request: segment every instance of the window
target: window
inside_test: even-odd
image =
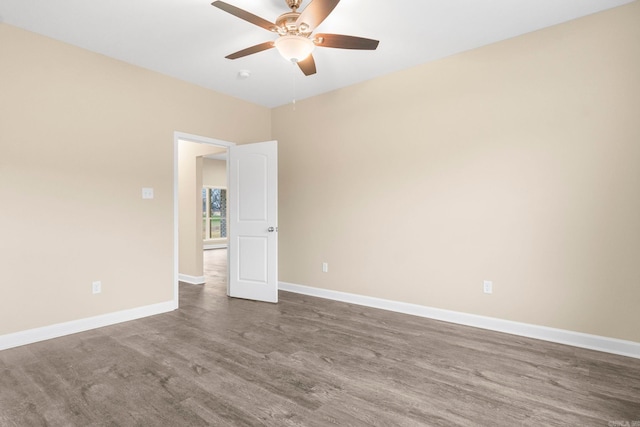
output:
[[[203,235],[205,240],[213,239],[226,238],[227,236],[226,201],[226,189],[220,188],[204,187],[202,190],[202,203],[203,225]]]

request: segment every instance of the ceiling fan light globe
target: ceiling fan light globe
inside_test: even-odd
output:
[[[302,61],[310,55],[314,49],[315,46],[312,40],[304,36],[290,35],[286,35],[278,38],[275,42],[275,46],[279,53],[287,60],[294,63]]]

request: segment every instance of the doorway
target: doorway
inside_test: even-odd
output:
[[[202,179],[201,206],[203,245],[203,271],[206,285],[226,289],[227,282],[228,256],[228,234],[227,197],[228,193],[227,182],[227,152],[210,155],[204,155],[202,163]]]
[[[228,142],[200,136],[175,132],[174,137],[174,277],[174,300],[177,309],[179,300],[179,281],[196,285],[203,285],[206,280],[204,272],[203,209],[202,203],[203,175],[203,166],[205,162],[205,156],[221,156],[217,162],[225,164],[224,170],[216,172],[218,177],[222,174],[224,178],[207,178],[226,181],[228,175],[226,166],[227,162],[226,157],[227,150],[236,144]],[[218,239],[210,242],[226,247],[226,242]],[[228,265],[227,259],[214,263],[220,266]],[[227,252],[225,247],[219,255],[224,253],[225,259]]]
[[[227,151],[226,172],[228,187],[228,205],[227,296],[269,302],[277,302],[278,287],[277,220],[277,141],[258,142],[237,146],[233,143],[174,131],[174,293],[175,309],[179,304],[179,281],[195,284],[204,284],[202,226],[202,161],[204,154]]]

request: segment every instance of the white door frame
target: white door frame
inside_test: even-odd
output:
[[[174,240],[173,244],[174,248],[174,260],[173,271],[174,293],[173,304],[175,309],[179,308],[179,286],[178,282],[179,268],[179,196],[178,191],[179,187],[178,178],[178,171],[179,161],[178,157],[179,151],[179,141],[185,141],[206,144],[222,147],[228,150],[228,148],[236,145],[235,143],[182,132],[174,131],[174,159],[173,182],[174,186],[173,193],[173,219],[174,231],[173,229]],[[227,168],[227,182],[228,180],[228,166]]]

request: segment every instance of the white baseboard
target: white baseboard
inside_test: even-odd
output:
[[[203,250],[221,249],[226,248],[227,248],[228,245],[226,243],[224,244],[206,244],[203,246]]]
[[[178,274],[178,280],[189,284],[200,285],[205,284],[205,277],[203,276],[194,276],[183,274]]]
[[[500,319],[401,302],[312,287],[283,282],[279,282],[279,289],[286,291],[365,306],[418,316],[438,320],[526,337],[615,354],[636,358],[640,358],[640,343],[571,331]]]
[[[174,300],[165,302],[121,311],[52,325],[9,334],[0,336],[0,350],[7,349],[63,336],[137,319],[167,312],[177,309],[176,303]]]

